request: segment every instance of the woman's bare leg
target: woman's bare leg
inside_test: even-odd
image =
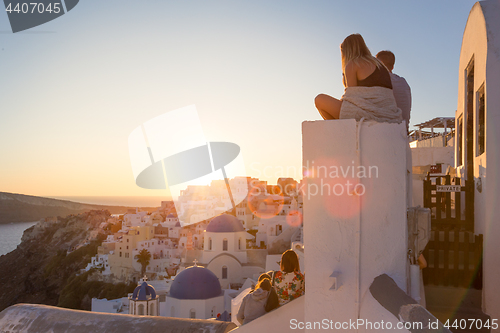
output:
[[[321,116],[326,120],[335,119],[339,119],[341,104],[342,106],[342,101],[325,94],[319,94],[315,99],[315,104]]]

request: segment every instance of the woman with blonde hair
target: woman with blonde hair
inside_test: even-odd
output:
[[[392,85],[390,75],[385,65],[373,56],[366,45],[363,38],[360,34],[353,34],[345,38],[340,46],[342,62],[343,84],[346,89],[344,95],[340,100],[325,94],[318,95],[315,99],[315,104],[322,117],[326,120],[333,119],[350,118],[354,118],[358,120],[361,118],[370,119],[378,121],[397,122],[401,122],[401,110],[397,108],[392,91]],[[347,99],[349,105],[343,105]],[[354,86],[359,88],[352,89]]]

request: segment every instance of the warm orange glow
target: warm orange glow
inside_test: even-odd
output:
[[[298,210],[292,210],[287,214],[286,219],[286,221],[289,226],[294,227],[298,227],[302,224],[303,220],[303,216],[302,215]]]
[[[261,218],[266,219],[273,217],[279,214],[283,208],[284,202],[284,198],[283,194],[279,195],[265,195],[263,191],[260,187],[254,186],[249,192],[247,199],[249,207],[253,214]]]
[[[323,195],[325,208],[327,207],[328,212],[331,216],[339,218],[348,218],[359,214],[360,207],[359,206],[359,195],[362,194],[357,186],[359,183],[358,179],[346,178],[337,178],[333,179],[324,180],[326,185],[327,183],[330,189],[327,194],[327,185],[323,189],[324,193]]]

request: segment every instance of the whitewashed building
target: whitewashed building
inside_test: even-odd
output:
[[[141,212],[136,211],[136,213],[129,213],[124,215],[123,224],[123,226],[131,227],[136,226],[144,225],[143,220],[147,213],[146,211],[139,211]]]
[[[248,264],[246,241],[249,235],[245,230],[240,221],[234,216],[226,214],[222,214],[212,219],[206,229],[204,237],[204,248],[200,262],[215,274],[219,280],[222,288],[227,289],[234,285],[239,285],[243,284],[245,280],[263,272],[263,268]]]
[[[86,265],[85,271],[88,271],[93,268],[100,269],[102,275],[107,275],[111,274],[111,272],[108,261],[108,254],[95,254],[97,255],[91,258],[91,262]]]
[[[494,318],[500,318],[500,303],[498,299],[500,292],[500,266],[499,262],[500,244],[500,224],[498,218],[500,211],[498,200],[500,193],[500,133],[499,129],[500,122],[500,2],[493,0],[477,2],[471,9],[464,32],[461,50],[458,77],[459,81],[457,110],[455,117],[457,133],[456,137],[455,160],[458,175],[462,178],[474,180],[474,234],[483,234],[483,312]]]

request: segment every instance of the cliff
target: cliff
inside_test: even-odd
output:
[[[66,216],[72,214],[77,214],[91,210],[107,210],[112,214],[125,214],[130,207],[118,206],[111,206],[84,204],[69,201],[19,194],[0,192],[0,224],[4,223],[21,222],[28,222],[40,220],[42,218],[53,216]]]
[[[95,239],[90,241],[90,232],[96,228],[110,217],[110,211],[99,210],[86,212],[76,216],[70,215],[50,223],[40,223],[26,230],[23,235],[21,244],[13,251],[0,257],[0,266],[2,270],[0,277],[0,310],[17,303],[34,303],[50,305],[57,305],[72,308],[90,310],[90,303],[91,297],[98,297],[101,292],[108,292],[110,296],[124,297],[132,286],[120,285],[116,286],[97,281],[91,281],[92,272],[81,275],[77,275],[97,252],[97,248],[106,235],[102,233]]]

